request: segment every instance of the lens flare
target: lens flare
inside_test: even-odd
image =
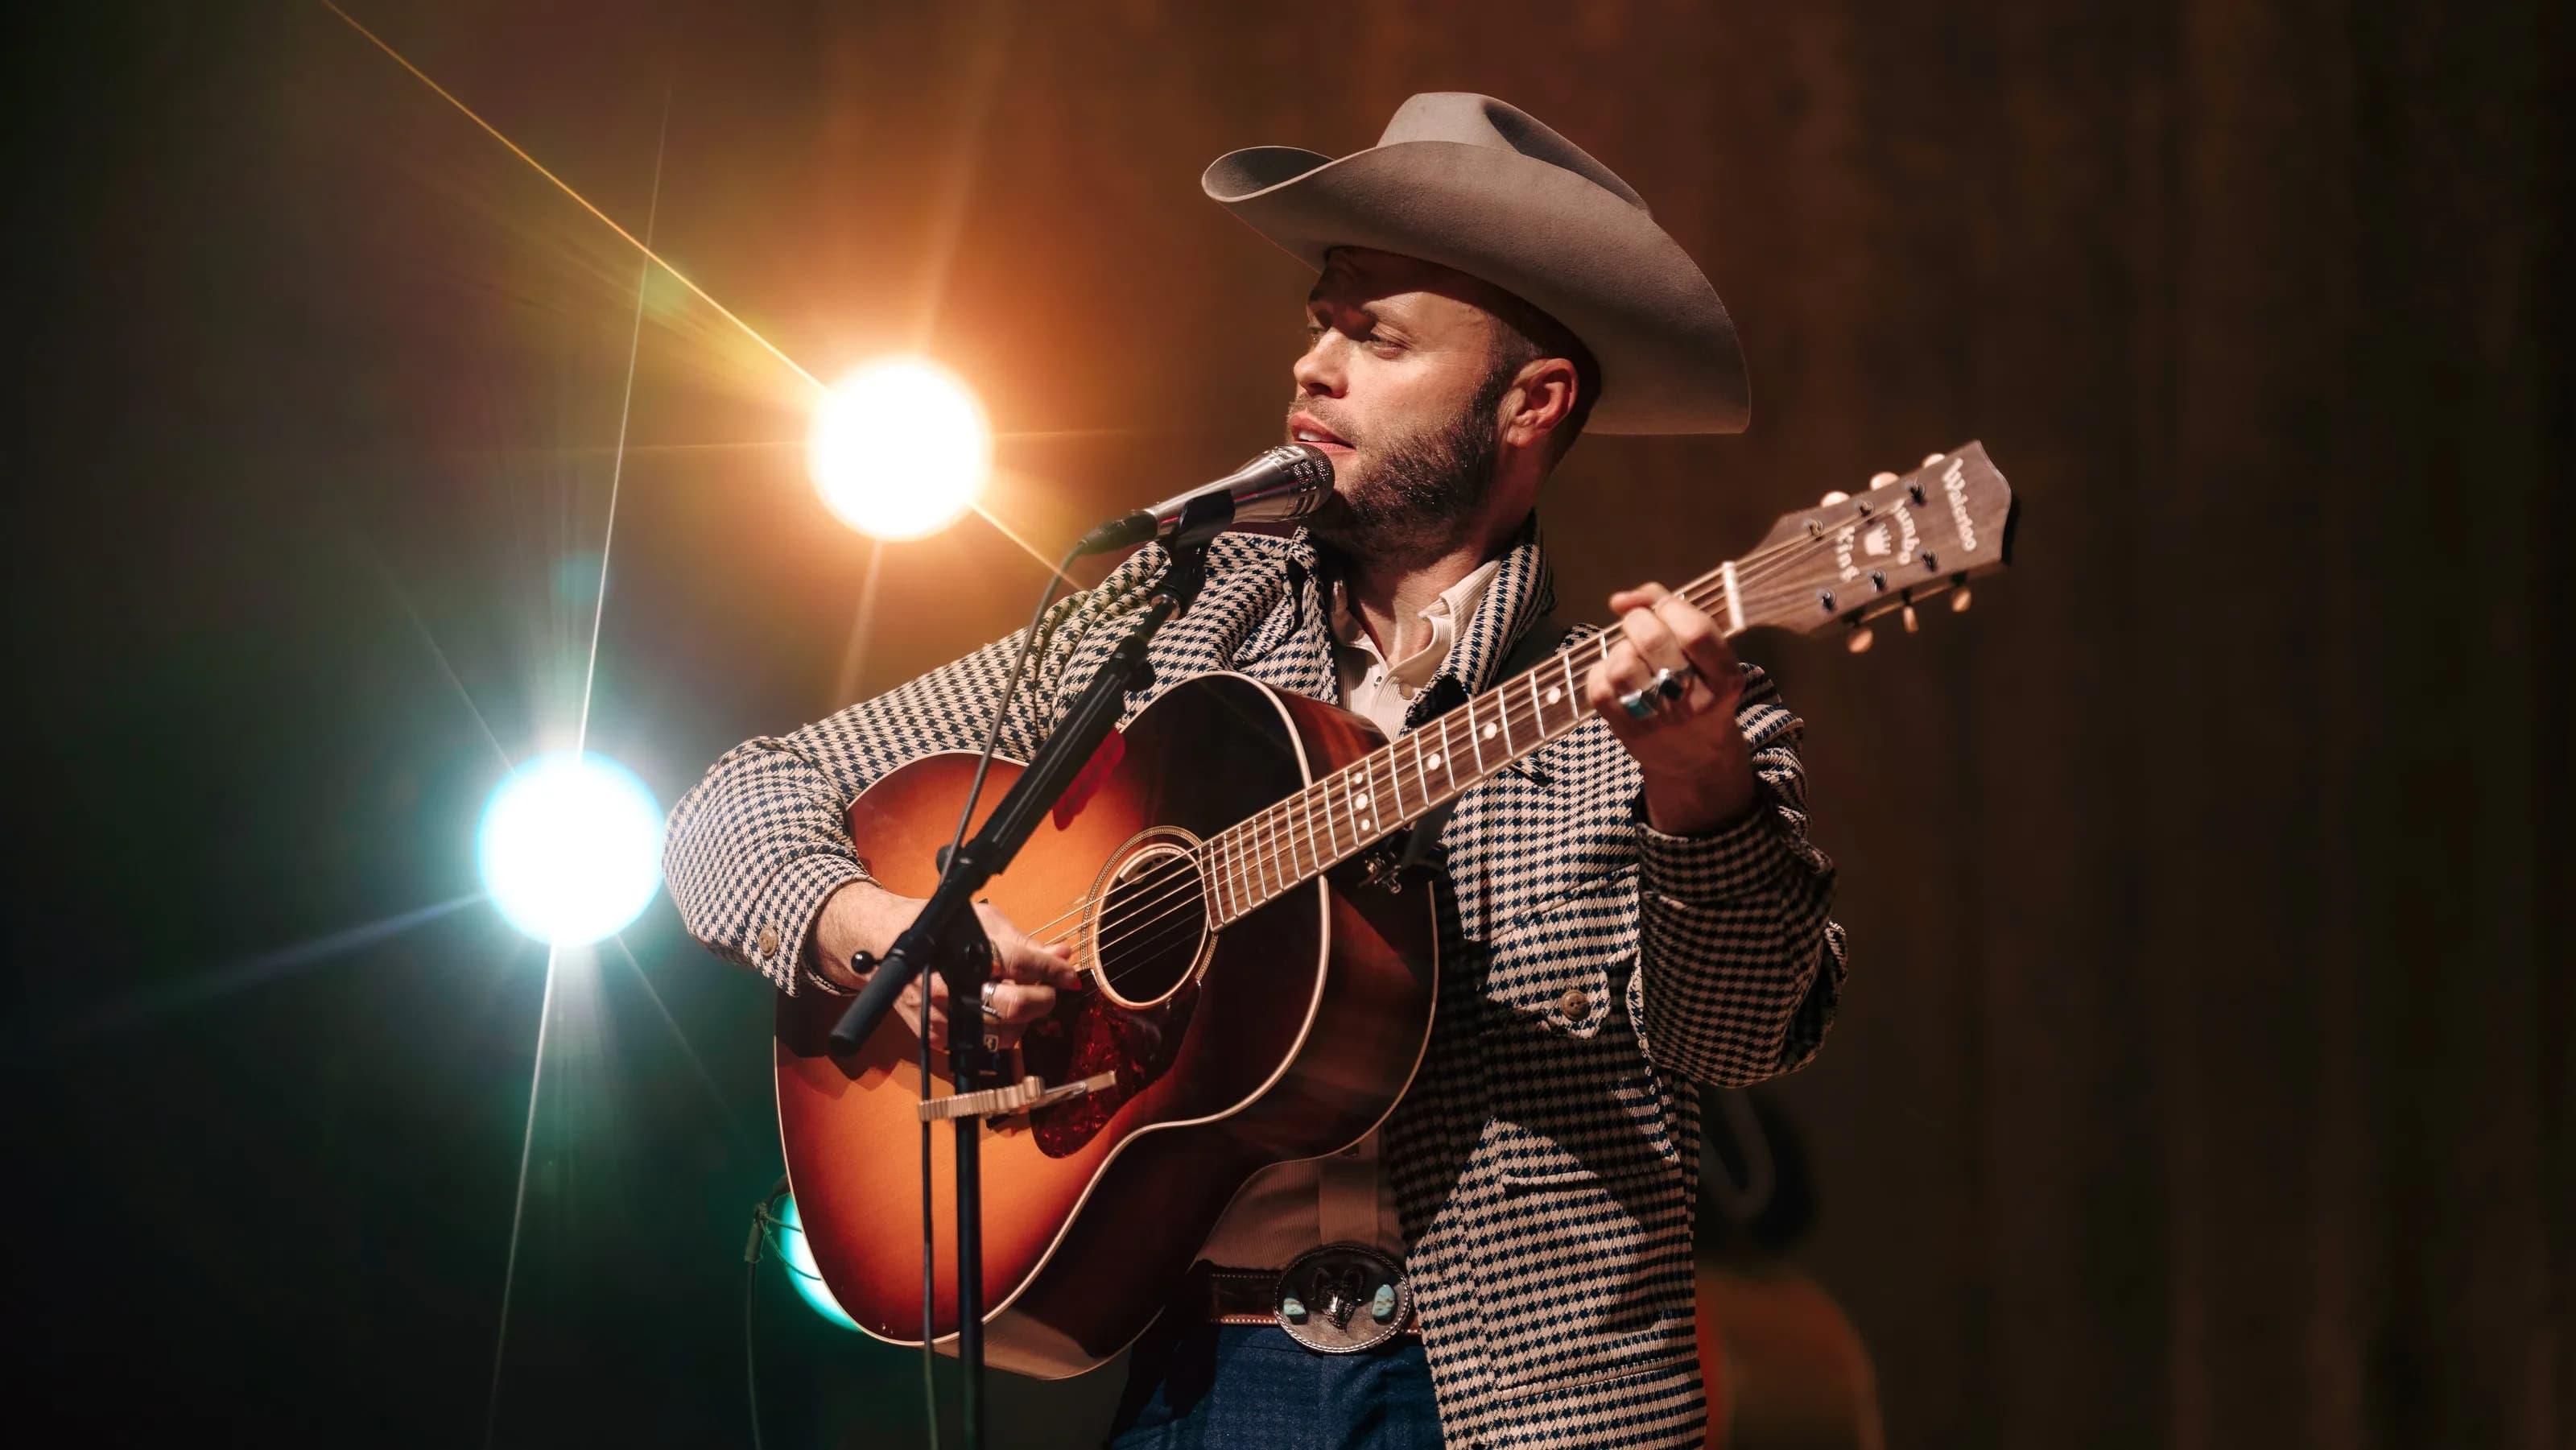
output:
[[[632,922],[650,901],[658,885],[663,818],[647,787],[627,769],[602,755],[560,751],[523,764],[501,783],[484,813],[477,838],[480,869],[485,888],[504,918],[525,934],[557,946],[580,945],[606,937]]]
[[[975,506],[991,472],[992,438],[984,413],[970,391],[953,374],[923,359],[887,358],[861,368],[830,389],[815,411],[808,446],[808,470],[825,504],[854,530],[889,541],[916,539],[943,530]]]

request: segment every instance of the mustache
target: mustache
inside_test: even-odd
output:
[[[1283,428],[1300,413],[1306,414],[1331,431],[1345,443],[1356,447],[1362,440],[1330,410],[1317,406],[1313,401],[1301,398],[1293,400],[1283,415]]]

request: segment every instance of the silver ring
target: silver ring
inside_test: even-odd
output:
[[[1619,703],[1632,718],[1643,721],[1655,715],[1669,702],[1678,701],[1686,692],[1694,672],[1686,667],[1681,670],[1662,668],[1643,687],[1619,696]]]
[[[998,1021],[1002,1015],[994,1003],[995,993],[1002,984],[996,980],[989,979],[981,985],[979,993],[979,1009],[986,1018]]]

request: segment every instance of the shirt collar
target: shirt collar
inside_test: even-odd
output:
[[[1328,626],[1337,645],[1361,652],[1385,670],[1386,677],[1408,696],[1424,688],[1446,662],[1460,631],[1474,616],[1488,587],[1501,569],[1501,555],[1473,569],[1417,613],[1419,618],[1430,626],[1429,636],[1421,646],[1397,660],[1389,660],[1364,626],[1349,598],[1346,585],[1338,579],[1333,584]]]
[[[1453,677],[1466,698],[1495,684],[1491,677],[1524,634],[1555,607],[1554,582],[1536,513],[1531,514],[1499,557],[1474,609],[1457,628],[1446,655],[1430,678]],[[1339,591],[1319,592],[1317,600],[1326,630],[1325,644],[1332,643],[1335,617],[1343,613]],[[1289,540],[1294,561],[1306,565],[1322,565],[1307,532],[1301,528]],[[1417,708],[1428,703],[1418,696]]]

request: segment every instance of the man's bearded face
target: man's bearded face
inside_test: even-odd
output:
[[[1287,438],[1322,446],[1336,467],[1335,499],[1311,524],[1317,537],[1357,555],[1408,562],[1434,558],[1457,544],[1488,493],[1499,452],[1500,407],[1514,370],[1495,366],[1496,318],[1472,300],[1481,285],[1437,265],[1382,253],[1337,249],[1309,301],[1310,347],[1293,369],[1299,390],[1287,415]]]
[[[1311,522],[1311,532],[1345,551],[1401,559],[1432,558],[1454,545],[1484,499],[1498,456],[1497,408],[1511,381],[1508,370],[1490,368],[1488,382],[1453,416],[1390,419],[1369,430],[1363,443],[1311,400],[1301,398],[1292,403],[1290,434],[1299,437],[1299,414],[1324,421],[1334,434],[1355,445],[1351,450],[1330,449],[1336,460],[1335,500]]]

